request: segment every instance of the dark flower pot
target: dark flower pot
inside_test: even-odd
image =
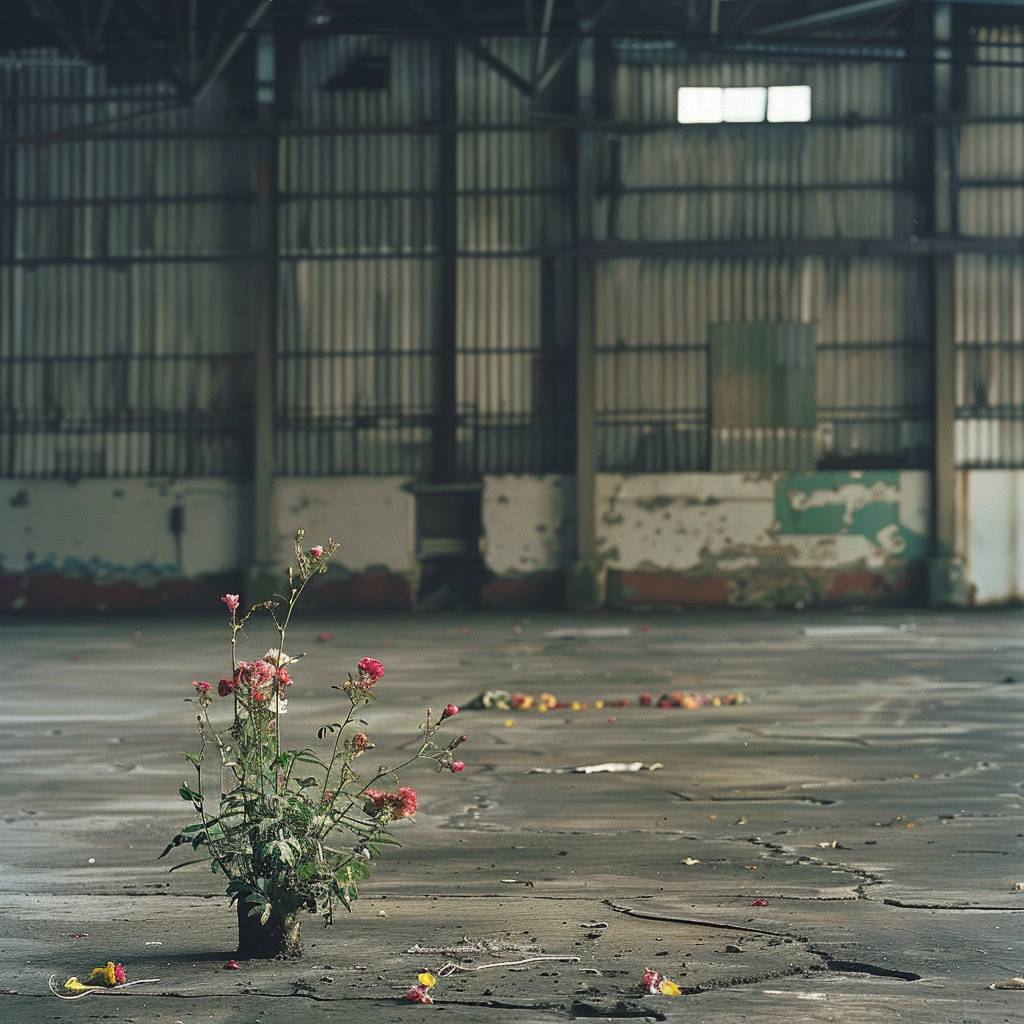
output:
[[[249,906],[237,905],[238,917],[238,956],[250,959],[300,959],[302,955],[300,931],[301,920],[299,910],[279,912],[275,910],[265,924],[261,924],[258,916],[248,917]]]

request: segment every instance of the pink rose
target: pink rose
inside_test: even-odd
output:
[[[236,688],[236,684],[234,680],[230,678],[223,678],[219,681],[218,688],[219,696],[226,697],[232,694]]]
[[[461,772],[465,770],[466,766],[465,762],[461,761],[453,761],[450,765],[450,771],[453,773],[457,773]]]
[[[384,674],[384,665],[378,660],[370,657],[366,657],[357,662],[357,669],[359,673],[360,683],[367,686],[373,686]]]
[[[239,595],[235,594],[226,594],[221,597],[221,601],[226,605],[231,613],[234,614],[239,606]]]
[[[206,681],[193,681],[192,685],[199,694],[204,696],[210,693],[211,689],[211,684]]]
[[[459,707],[449,702],[445,707],[442,712],[440,720],[444,721],[449,718],[453,717],[459,713]]]
[[[324,549],[322,545],[316,545],[310,549],[310,553],[315,561],[321,558],[324,552]]]

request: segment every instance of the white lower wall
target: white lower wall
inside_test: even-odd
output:
[[[1024,470],[970,470],[958,473],[958,550],[966,565],[968,584],[972,589],[973,603],[982,605],[1024,600]]]
[[[117,577],[156,579],[199,576],[235,570],[244,564],[250,542],[244,527],[251,518],[247,510],[249,488],[229,480],[215,479],[182,482],[125,479],[121,480],[43,481],[0,481],[0,507],[3,511],[0,533],[0,565],[3,573],[47,572],[102,580]],[[172,508],[183,508],[183,531],[179,543],[170,528]]]
[[[574,477],[553,474],[538,476],[514,475],[484,476],[482,499],[483,551],[485,566],[498,576],[515,576],[563,569],[570,560],[573,542],[575,498]]]
[[[280,478],[275,481],[274,500],[275,551],[277,560],[284,564],[291,562],[295,530],[305,528],[307,546],[333,538],[341,546],[332,563],[353,572],[384,569],[397,574],[413,574],[417,565],[415,543],[415,502],[410,479],[405,477],[338,477],[334,478]]]

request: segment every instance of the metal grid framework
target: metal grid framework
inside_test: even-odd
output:
[[[904,119],[906,71],[897,62],[834,61],[817,64],[771,61],[667,63],[645,46],[622,44],[614,82],[614,116],[637,127],[617,143],[598,221],[609,240],[632,245],[636,256],[599,265],[599,419],[601,464],[604,469],[697,470],[709,467],[708,331],[715,324],[807,323],[817,331],[817,465],[925,466],[930,456],[930,358],[924,261],[881,255],[841,254],[846,247],[913,236],[920,202],[914,190],[914,138]],[[665,131],[674,119],[677,87],[810,84],[815,118],[808,124],[716,124]],[[773,433],[753,429],[740,441],[749,468],[779,469],[790,462]],[[792,255],[761,258],[741,257],[744,248],[775,243]],[[642,250],[650,242],[683,255],[651,259]],[[797,255],[803,246],[819,255]]]
[[[976,467],[1024,466],[1024,259],[1015,255],[964,253],[955,260],[955,320],[957,415],[955,444],[958,465]],[[966,69],[967,113],[1001,119],[995,123],[966,124],[960,129],[957,153],[957,213],[962,234],[994,239],[1019,239],[1024,233],[1024,30],[1015,27],[977,28],[973,34],[975,65]]]
[[[22,65],[0,65],[0,118],[4,136],[40,135],[41,144],[4,148],[0,177],[0,476],[16,477],[241,475],[247,472],[251,409],[247,351],[253,328],[246,266],[251,250],[252,161],[245,159],[246,139],[225,139],[207,134],[216,127],[231,127],[232,115],[216,91],[195,112],[162,114],[158,135],[46,141],[46,133],[58,133],[93,120],[168,108],[172,100],[160,86],[112,86],[103,69],[46,52],[26,55]],[[208,133],[182,142],[179,133]]]
[[[44,145],[6,145],[0,170],[0,476],[247,476],[254,417],[274,418],[276,472],[285,475],[388,474],[455,479],[502,472],[567,472],[574,464],[576,273],[594,274],[598,466],[605,471],[696,471],[711,467],[709,333],[715,324],[808,324],[816,332],[816,465],[927,467],[931,454],[931,354],[927,260],[912,242],[928,221],[918,183],[923,155],[904,63],[883,54],[876,59],[682,61],[649,41],[609,43],[600,66],[607,125],[578,125],[572,117],[573,62],[556,77],[546,117],[507,78],[450,40],[323,36],[301,40],[286,114],[268,127],[243,114],[229,82],[217,83],[194,108],[179,109],[165,87],[118,84],[103,68],[41,50],[0,66],[0,132],[7,139],[57,133]],[[1024,466],[1024,259],[967,243],[956,256],[957,459],[961,466]],[[998,243],[1024,234],[1024,36],[1018,28],[982,28],[964,49],[962,117],[944,127],[953,134],[959,238]],[[680,85],[811,84],[815,118],[807,125],[677,126],[674,101]],[[255,408],[252,356],[261,308],[253,293],[268,255],[259,219],[268,139],[274,167],[275,364],[273,408]],[[574,190],[576,133],[581,127],[595,136],[595,199],[582,232]],[[487,50],[525,79],[536,57],[533,39],[485,39]],[[157,117],[92,138],[62,133],[86,122],[167,108]],[[352,88],[327,84],[368,62],[386,62],[387,86]],[[753,467],[775,469],[772,443],[752,436],[744,448]]]

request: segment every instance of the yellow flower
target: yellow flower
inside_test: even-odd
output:
[[[98,967],[93,969],[88,977],[87,982],[97,981],[109,987],[116,987],[117,981],[114,962],[109,962],[103,967]]]
[[[433,989],[437,983],[437,978],[432,973],[424,972],[418,975],[417,979],[418,983],[426,989]]]
[[[78,993],[92,991],[102,991],[105,986],[101,985],[87,985],[80,982],[77,977],[71,976],[64,984],[63,988],[68,991]]]
[[[678,984],[668,979],[663,979],[659,985],[659,991],[662,995],[669,996],[680,996],[683,992]]]
[[[605,703],[602,699],[596,700],[594,705],[595,709],[599,710],[604,709]]]

